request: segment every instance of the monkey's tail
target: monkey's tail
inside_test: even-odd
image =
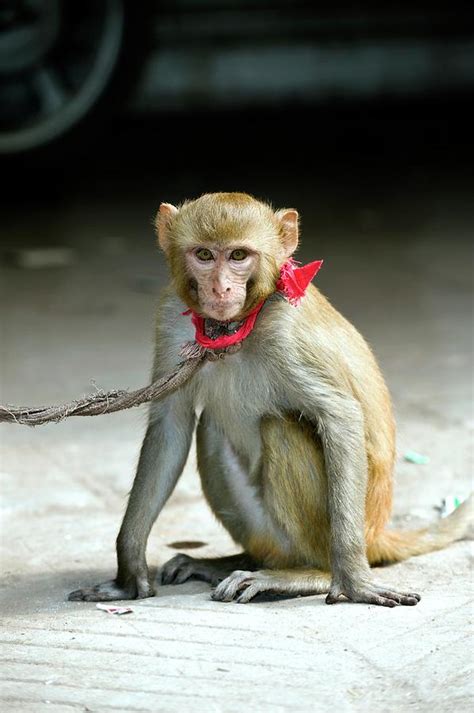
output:
[[[374,542],[368,544],[367,553],[370,564],[394,563],[402,561],[410,557],[427,553],[442,549],[454,542],[467,537],[474,519],[474,501],[472,493],[461,505],[448,516],[424,528],[405,532],[386,530],[378,534]]]

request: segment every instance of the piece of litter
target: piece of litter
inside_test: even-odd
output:
[[[418,464],[425,464],[429,463],[429,457],[418,453],[414,451],[407,451],[404,455],[404,460],[411,463]]]
[[[447,495],[442,501],[441,505],[439,509],[440,511],[440,515],[442,518],[446,517],[457,509],[461,503],[461,499],[454,495]]]
[[[112,615],[122,615],[126,614],[133,613],[133,609],[129,607],[121,606],[123,607],[117,606],[109,606],[101,603],[97,603],[96,608],[105,612]]]
[[[351,696],[355,698],[360,698],[362,694],[360,690],[356,689],[347,689],[347,693]]]

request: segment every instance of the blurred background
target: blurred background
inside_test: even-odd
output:
[[[211,191],[246,191],[279,207],[295,207],[302,216],[301,260],[325,259],[316,284],[366,336],[381,362],[394,397],[400,425],[400,445],[427,453],[436,465],[425,504],[431,509],[446,492],[467,490],[472,462],[468,444],[472,425],[472,320],[473,154],[471,98],[474,86],[474,14],[471,3],[453,2],[440,7],[432,3],[318,3],[283,0],[158,0],[154,2],[26,0],[2,3],[0,10],[0,99],[2,327],[1,352],[2,401],[30,403],[67,400],[90,390],[93,378],[101,388],[135,387],[147,382],[152,353],[152,329],[155,298],[167,278],[164,260],[155,245],[152,222],[160,201],[177,202]],[[130,481],[143,423],[128,414],[60,426],[53,439],[64,438],[64,458],[85,433],[111,443],[110,476]],[[34,459],[50,428],[33,432],[8,428],[12,446],[35,443]],[[407,488],[415,467],[399,463],[399,474],[408,481],[401,511],[408,511],[406,500],[420,501],[420,493]],[[90,441],[96,471],[103,467]],[[122,422],[121,443],[117,446],[117,430]]]
[[[449,3],[441,10],[426,2],[412,2],[407,10],[396,3],[359,3],[356,9],[348,2],[316,3],[294,0],[151,0],[138,3],[127,0],[96,0],[73,3],[62,0],[4,0],[0,12],[0,75],[1,79],[0,148],[2,154],[16,154],[42,148],[69,135],[77,146],[81,125],[86,122],[90,137],[101,128],[109,132],[122,118],[158,121],[165,113],[252,109],[254,114],[267,107],[275,121],[275,112],[285,106],[293,111],[309,105],[333,109],[336,118],[349,103],[414,100],[421,103],[443,97],[449,102],[472,93],[474,69],[473,23],[472,3]]]

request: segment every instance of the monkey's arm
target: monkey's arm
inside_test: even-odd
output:
[[[365,526],[365,503],[367,483],[367,462],[363,414],[360,404],[351,395],[340,391],[322,379],[317,370],[309,371],[307,364],[300,370],[293,364],[293,393],[296,407],[306,418],[314,423],[322,443],[328,484],[328,506],[330,522],[331,560],[332,580],[326,603],[334,603],[343,595],[355,602],[366,602],[392,607],[399,603],[416,604],[419,599],[418,595],[407,595],[374,584],[367,559],[364,534]]]
[[[146,558],[146,544],[152,526],[171,493],[184,467],[191,443],[195,419],[194,411],[186,395],[187,391],[183,390],[163,401],[152,406],[148,428],[143,443],[136,474],[122,525],[117,540],[118,571],[116,579],[88,588],[81,589],[71,593],[68,598],[75,600],[100,601],[141,598],[153,596],[154,590],[149,580]]]
[[[354,399],[333,389],[316,378],[310,382],[300,378],[296,391],[299,409],[308,419],[314,423],[322,443],[328,483],[328,507],[330,516],[331,538],[331,559],[333,579],[333,585],[338,584],[346,588],[351,587],[353,580],[364,580],[370,578],[370,571],[365,552],[364,529],[365,507],[365,497],[367,481],[367,462],[364,435],[363,415],[360,407]]]
[[[139,597],[141,580],[149,580],[145,557],[146,544],[152,526],[172,492],[184,467],[190,448],[195,421],[194,410],[182,393],[162,404],[155,404],[150,416],[150,422],[143,442],[136,474],[122,525],[117,540],[118,570],[117,580],[125,587],[130,580],[137,580]]]

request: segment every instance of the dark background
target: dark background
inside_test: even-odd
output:
[[[57,332],[61,311],[70,316],[61,340],[71,346],[73,362],[95,348],[82,337],[75,343],[74,315],[82,314],[82,332],[97,317],[101,335],[122,334],[122,320],[135,337],[149,331],[155,296],[167,276],[163,257],[158,253],[151,223],[161,200],[177,203],[209,191],[246,191],[271,202],[276,207],[295,207],[302,216],[301,260],[326,259],[317,284],[375,345],[386,369],[397,350],[409,366],[409,354],[435,354],[446,348],[470,355],[471,253],[473,214],[473,154],[471,96],[474,85],[474,21],[470,3],[452,3],[439,11],[429,3],[411,3],[409,9],[395,5],[332,3],[330,7],[301,2],[219,2],[211,0],[118,4],[125,14],[125,33],[110,83],[82,119],[51,141],[19,151],[4,149],[9,132],[19,131],[54,113],[54,95],[61,110],[78,90],[100,40],[100,29],[111,3],[81,3],[81,16],[74,16],[72,4],[61,4],[56,39],[20,71],[2,74],[2,218],[1,231],[4,283],[4,351],[21,350],[15,320],[31,336],[30,347],[40,353],[51,331]],[[68,248],[63,267],[24,268],[23,251]],[[38,84],[38,72],[48,74],[57,91],[51,95]],[[21,17],[0,15],[4,34]],[[139,378],[140,366],[149,363],[145,357],[127,368]],[[5,366],[5,385],[16,380]],[[434,320],[442,314],[446,325],[439,329]],[[435,389],[434,380],[426,388],[427,397]],[[109,351],[104,335],[103,355]]]
[[[368,186],[391,191],[390,182],[410,180],[417,171],[433,173],[435,167],[462,172],[472,156],[470,101],[474,87],[474,14],[471,3],[452,3],[439,10],[432,3],[416,2],[404,8],[395,3],[326,4],[286,0],[159,0],[136,3],[119,0],[73,3],[45,0],[3,3],[0,20],[0,155],[3,159],[7,201],[25,197],[44,202],[85,190],[93,193],[111,182],[111,192],[138,182],[142,191],[166,180],[166,194],[175,201],[209,190],[239,188],[295,205],[301,195],[300,179],[309,190],[325,186],[350,192]],[[61,118],[93,75],[104,83],[95,100],[85,104],[73,122]],[[109,70],[95,68],[99,51],[111,54]],[[106,46],[115,24],[119,25],[116,54]],[[25,133],[41,125],[44,135],[25,139]]]

